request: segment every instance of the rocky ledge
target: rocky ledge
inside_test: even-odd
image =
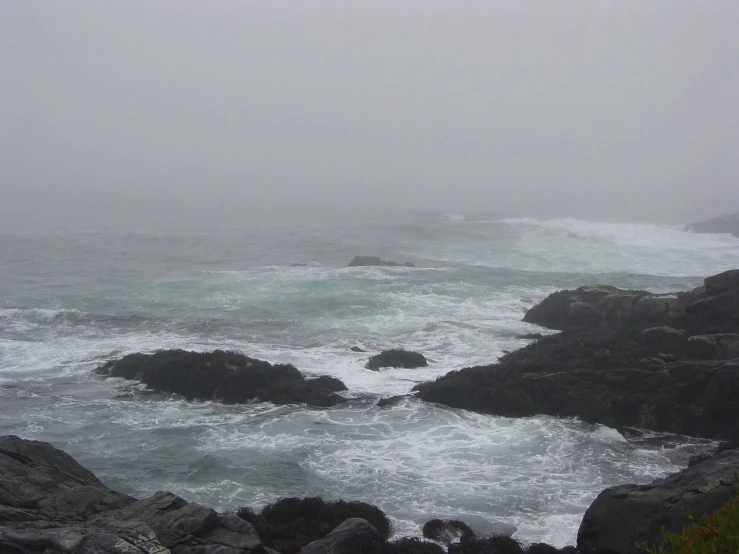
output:
[[[706,278],[705,286],[690,292],[661,295],[603,287],[590,287],[554,293],[528,312],[524,320],[564,331],[537,341],[502,358],[495,364],[453,371],[432,382],[419,385],[415,389],[421,399],[453,407],[512,417],[541,414],[580,418],[614,427],[630,426],[710,438],[739,441],[739,332],[739,269]]]
[[[251,358],[239,353],[218,350],[206,353],[177,350],[164,350],[151,354],[134,353],[108,362],[97,368],[96,372],[102,376],[137,380],[158,392],[178,394],[189,400],[209,400],[233,404],[251,401],[268,401],[277,404],[305,403],[312,406],[327,407],[342,403],[346,400],[336,393],[347,389],[343,382],[330,376],[324,376],[308,379],[292,365],[274,364]]]

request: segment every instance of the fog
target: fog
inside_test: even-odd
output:
[[[401,219],[406,211],[490,212],[494,214],[667,222],[686,222],[739,210],[739,2],[655,0],[649,2],[521,1],[289,1],[27,2],[6,0],[0,7],[0,218],[25,225],[101,224],[124,221],[190,224],[245,220],[278,221],[378,214]]]

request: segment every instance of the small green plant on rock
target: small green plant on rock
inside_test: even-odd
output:
[[[688,515],[691,523],[678,533],[671,533],[662,528],[662,534],[665,544],[658,547],[650,547],[642,542],[637,542],[636,547],[649,554],[739,554],[739,494],[735,491],[734,496],[724,505],[709,515]]]

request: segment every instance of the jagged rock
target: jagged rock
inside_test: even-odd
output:
[[[109,490],[90,472],[65,453],[46,443],[24,440],[14,436],[0,437],[0,552],[16,553],[45,552],[49,554],[165,554],[267,554],[253,526],[233,515],[223,514],[186,501],[170,493],[161,492],[141,501]]]
[[[387,367],[411,369],[428,366],[426,358],[421,354],[416,352],[408,351],[401,349],[391,349],[380,353],[371,357],[365,366],[367,369],[378,370],[383,367]]]
[[[423,537],[440,542],[448,546],[453,543],[459,542],[463,539],[470,539],[478,536],[468,525],[461,521],[455,520],[432,519],[426,522],[422,529]]]
[[[343,522],[330,533],[323,538],[309,544],[301,550],[301,554],[383,554],[383,540],[377,530],[366,520],[359,518],[351,518]]]
[[[253,400],[268,401],[277,404],[305,403],[314,406],[332,406],[346,401],[335,392],[346,390],[346,386],[338,379],[329,376],[307,379],[292,365],[274,364],[247,357],[240,353],[217,350],[208,353],[192,352],[181,350],[165,350],[150,354],[134,353],[109,362],[96,369],[97,373],[105,376],[139,380],[156,391],[178,394],[189,400],[212,400],[231,404],[247,402]]]
[[[409,262],[405,263],[400,263],[392,261],[384,261],[378,257],[370,256],[355,256],[349,263],[348,267],[369,266],[399,267],[415,267],[414,264]]]
[[[584,554],[607,552],[634,554],[641,552],[635,545],[635,541],[642,541],[654,546],[662,543],[661,529],[663,525],[669,532],[678,532],[688,523],[687,513],[709,514],[723,505],[731,496],[736,483],[736,474],[739,470],[739,448],[726,451],[672,476],[656,480],[648,485],[626,485],[609,488],[601,492],[586,512],[578,533],[578,549]]]

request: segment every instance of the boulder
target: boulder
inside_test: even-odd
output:
[[[730,359],[739,358],[739,334],[735,333],[717,333],[719,334],[701,335],[697,335],[691,336],[688,340],[687,347],[691,355],[697,358],[704,359]]]
[[[362,353],[367,352],[361,348],[357,346],[354,346],[349,349],[353,352]]]
[[[355,256],[348,265],[348,267],[373,266],[392,267],[416,267],[413,263],[408,262],[404,263],[400,263],[392,261],[384,261],[378,257],[370,256]]]
[[[217,350],[208,353],[192,352],[181,350],[165,350],[150,354],[131,354],[109,362],[97,368],[96,372],[104,376],[139,380],[155,391],[178,394],[189,400],[209,400],[232,404],[258,400],[281,404],[304,403],[314,406],[333,406],[346,401],[335,392],[346,390],[346,386],[338,379],[326,375],[309,380],[292,365],[274,364],[251,358],[239,353]]]
[[[383,367],[387,367],[411,369],[428,366],[427,360],[422,354],[402,349],[391,349],[371,357],[365,366],[367,369],[378,370]]]
[[[321,539],[311,543],[301,550],[301,554],[383,554],[384,541],[376,529],[366,520],[359,518],[351,518],[343,522],[327,535]]]
[[[249,508],[241,508],[236,515],[255,526],[263,542],[268,546],[277,550],[283,554],[297,553],[308,544],[325,536],[344,521],[353,518],[360,518],[369,522],[384,540],[391,534],[391,524],[386,515],[375,506],[361,502],[348,502],[341,500],[327,502],[317,496],[308,498],[283,498],[272,504],[265,506],[258,514]]]
[[[635,545],[635,541],[642,541],[655,547],[662,543],[661,527],[670,532],[680,531],[689,521],[687,513],[710,514],[728,501],[736,484],[736,475],[739,470],[739,449],[732,449],[718,454],[675,475],[656,480],[648,485],[626,485],[609,488],[601,492],[585,513],[578,534],[578,548],[582,554],[609,552],[624,554],[636,554],[642,552]]]

